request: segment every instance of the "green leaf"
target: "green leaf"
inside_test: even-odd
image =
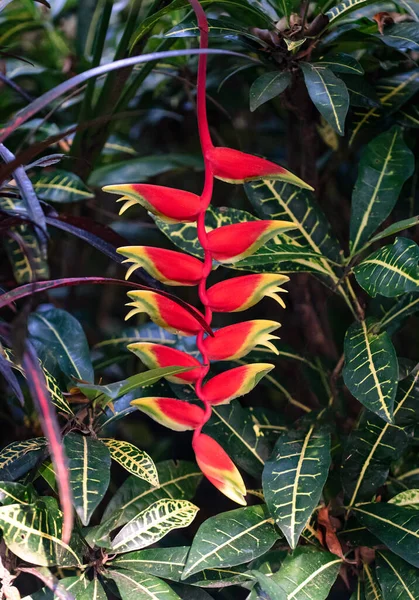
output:
[[[35,501],[36,497],[36,493],[32,486],[28,486],[14,482],[8,482],[0,481],[0,503],[3,505],[8,505],[17,503],[20,504],[29,504]]]
[[[349,106],[349,94],[345,83],[339,78],[335,76],[331,70],[325,67],[305,62],[300,62],[308,92],[314,104],[320,113],[339,135],[344,136],[344,125]]]
[[[59,565],[61,567],[77,566],[81,564],[79,539],[76,549],[62,542],[62,512],[58,509],[56,500],[50,497],[38,500],[35,504],[29,505],[14,504],[0,507],[0,527],[3,533],[3,538],[9,550],[25,561],[36,565],[45,566]]]
[[[213,37],[221,37],[229,41],[239,41],[243,38],[249,39],[259,45],[267,46],[261,39],[249,32],[249,29],[238,24],[235,20],[225,18],[223,19],[208,19],[208,25],[209,35]],[[184,20],[164,34],[164,38],[180,38],[197,37],[201,34],[196,20]]]
[[[78,598],[78,594],[82,594],[89,584],[85,571],[84,570],[80,576],[65,577],[59,581],[60,585],[70,592],[74,598]],[[25,596],[22,600],[57,600],[57,595],[55,595],[53,591],[45,587],[29,596]]]
[[[386,332],[376,334],[371,331],[375,321],[370,318],[366,321],[356,322],[346,332],[344,345],[345,363],[343,371],[344,381],[350,392],[367,408],[389,423],[393,423],[393,406],[397,389],[398,367],[396,352],[389,336]]]
[[[377,580],[374,567],[364,562],[363,566],[364,582],[364,586],[365,600],[383,600],[380,587]]]
[[[147,573],[155,576],[174,581],[180,581],[181,575],[184,569],[189,549],[186,545],[172,548],[152,548],[128,553],[117,557],[112,561],[112,565],[120,568]]]
[[[185,579],[194,574],[209,568],[234,566],[248,562],[262,555],[270,549],[279,537],[266,507],[260,505],[241,508],[219,514],[206,520],[200,527],[194,538],[183,574],[181,579]]]
[[[330,450],[330,435],[314,423],[305,431],[290,431],[280,434],[271,458],[266,462],[262,480],[265,499],[270,512],[292,548],[296,547],[301,533],[319,501],[328,473],[331,461]]]
[[[273,71],[262,75],[253,82],[249,92],[250,102],[250,108],[251,112],[255,111],[258,107],[279,95],[291,84],[291,77],[289,72],[285,72]]]
[[[376,570],[379,582],[381,587],[384,600],[412,600],[419,597],[419,571],[391,552],[380,550],[376,552],[376,561],[377,565]]]
[[[368,4],[372,4],[375,0],[344,0],[327,11],[325,14],[329,19],[329,24],[335,20],[345,15],[349,12],[357,9]]]
[[[42,437],[17,442],[13,442],[4,448],[0,453],[0,479],[5,480],[11,480],[19,478],[34,466],[38,460],[41,454],[46,448],[47,444],[47,440]]]
[[[419,291],[419,246],[411,240],[399,237],[395,240],[393,244],[382,247],[362,261],[354,270],[355,275],[358,282],[370,296],[374,297],[378,294],[387,297],[395,297],[408,292]]]
[[[267,594],[270,600],[287,600],[287,595],[283,588],[276,583],[271,577],[262,572],[253,570],[254,571],[249,572],[254,576],[258,583],[261,590],[266,594]]]
[[[69,466],[70,479],[73,495],[73,502],[77,513],[84,525],[88,525],[93,512],[105,495],[110,481],[110,468],[111,460],[108,448],[100,441],[87,436],[71,433],[64,436],[64,444]]]
[[[385,228],[385,229],[374,236],[364,245],[363,250],[367,247],[376,242],[384,238],[395,234],[408,229],[409,228],[414,227],[419,224],[419,216],[415,216],[410,218],[409,218],[398,221]]]
[[[77,600],[107,600],[108,597],[101,583],[96,576],[88,585],[86,589],[78,593]]]
[[[287,556],[278,572],[272,575],[272,579],[284,589],[287,595],[287,600],[320,600],[324,600],[328,597],[329,591],[336,579],[342,562],[336,555],[306,546],[307,547],[299,547],[291,554]]]
[[[122,600],[181,600],[179,596],[171,589],[169,585],[156,577],[144,573],[125,570],[115,570],[113,569],[108,572],[109,577],[115,582],[120,596]]]
[[[364,149],[361,156],[357,181],[352,196],[352,207],[350,227],[351,251],[351,257],[361,248],[370,236],[387,217],[394,207],[404,182],[411,176],[414,170],[414,158],[412,153],[403,141],[402,131],[399,127],[395,126],[389,130],[373,139]]]
[[[341,77],[347,86],[350,98],[350,105],[355,107],[368,108],[368,109],[373,108],[380,107],[380,100],[375,89],[367,80],[356,75],[352,75],[342,74]]]
[[[149,506],[137,515],[121,529],[112,541],[111,550],[116,553],[122,553],[140,549],[155,543],[174,529],[187,527],[194,519],[199,509],[189,501],[169,499],[164,498]]]
[[[385,28],[384,35],[380,34],[376,36],[387,45],[400,50],[419,50],[419,23],[415,22],[405,22],[403,23],[397,23]]]
[[[50,373],[42,366],[44,372],[47,388],[51,396],[51,400],[55,407],[61,412],[67,415],[72,415],[74,414],[72,410],[67,401],[63,395],[57,381],[54,376]]]
[[[72,203],[89,199],[95,196],[76,174],[62,170],[57,169],[50,172],[43,172],[38,175],[32,176],[31,179],[35,191],[40,199],[47,201],[61,203]]]
[[[257,477],[262,473],[265,460],[269,454],[269,447],[263,437],[256,434],[254,427],[254,423],[250,412],[243,409],[238,401],[233,401],[229,405],[212,407],[212,415],[209,421],[205,427],[205,432],[216,439],[224,448],[237,464],[250,474]]]
[[[101,438],[100,441],[108,447],[111,458],[117,462],[122,466],[130,473],[146,481],[155,487],[159,485],[156,466],[149,455],[144,451],[139,449],[131,443],[108,438],[109,439]]]
[[[418,544],[419,536],[419,511],[412,509],[389,504],[379,503],[369,503],[358,506],[352,508],[360,522],[393,552],[414,566],[419,567],[419,562]]]
[[[389,306],[381,306],[379,321],[377,323],[377,329],[387,329],[390,333],[401,325],[406,318],[419,310],[419,294],[415,293],[410,293],[402,296],[395,302]]]
[[[48,306],[43,306],[29,316],[28,322],[29,338],[34,344],[43,363],[57,364],[65,375],[86,381],[93,381],[94,376],[90,356],[89,349],[85,335],[81,326],[77,319],[64,310]]]
[[[351,55],[343,53],[336,53],[334,54],[329,54],[320,58],[317,62],[311,63],[315,66],[320,67],[326,67],[334,72],[356,75],[363,75],[364,70],[358,61]]]
[[[183,461],[176,462],[169,460],[157,464],[157,469],[159,485],[154,487],[134,476],[128,477],[115,493],[104,512],[102,522],[107,519],[116,511],[121,510],[119,524],[125,523],[131,519],[150,504],[164,498],[168,498],[188,500],[194,496],[196,488],[202,477],[202,473],[194,463]]]
[[[410,508],[414,508],[419,510],[419,489],[410,489],[400,493],[393,497],[388,501],[390,504],[394,504],[400,506],[405,506]]]

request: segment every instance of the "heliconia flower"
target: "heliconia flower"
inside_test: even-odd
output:
[[[270,333],[278,328],[282,325],[276,321],[264,320],[252,320],[224,327],[214,332],[214,337],[207,336],[203,342],[209,360],[217,361],[226,360],[236,360],[246,355],[257,346],[263,346],[278,354],[277,348],[269,340],[280,339],[276,336]]]
[[[239,312],[247,309],[253,306],[265,296],[271,297],[278,302],[281,306],[285,308],[285,304],[278,292],[287,292],[279,286],[289,280],[287,276],[279,274],[254,274],[234,278],[215,284],[207,290],[208,301],[212,310],[216,312]]]
[[[171,299],[152,291],[142,290],[137,291],[130,291],[127,295],[133,302],[128,303],[128,306],[135,307],[126,315],[125,320],[139,313],[147,313],[153,322],[169,332],[187,336],[196,335],[200,332],[202,328],[200,323],[194,317],[194,316],[183,307]]]
[[[130,404],[146,414],[154,420],[168,428],[177,431],[181,431],[192,430],[201,425],[204,415],[204,410],[200,407],[181,400],[171,398],[159,397],[146,397],[133,400]]]
[[[190,286],[197,285],[202,277],[203,264],[198,259],[183,253],[154,247],[140,246],[128,246],[118,248],[117,252],[128,258],[123,263],[132,262],[133,263],[127,272],[126,279],[128,279],[132,272],[141,267],[156,279],[167,285],[178,286]]]
[[[143,361],[142,362],[150,369],[174,366],[185,367],[190,367],[191,371],[186,371],[175,375],[165,376],[167,380],[177,384],[190,384],[195,382],[199,378],[202,371],[202,365],[197,359],[182,351],[155,343],[139,342],[130,344],[126,347]]]
[[[210,232],[208,235],[209,248],[214,259],[221,263],[234,263],[246,257],[251,255],[262,246],[277,235],[289,230],[294,229],[295,225],[287,221],[261,220],[259,221],[252,221],[223,226]]]
[[[268,372],[274,369],[274,365],[267,363],[259,363],[255,364],[248,364],[231,369],[213,377],[202,387],[202,399],[214,405],[228,404],[231,400],[249,393]]]
[[[118,184],[104,186],[103,191],[116,194],[124,194],[117,202],[124,202],[119,214],[123,214],[129,207],[139,204],[144,207],[153,214],[156,215],[166,222],[191,222],[196,220],[200,209],[200,196],[186,191],[168,187],[148,184]]]
[[[244,497],[246,494],[246,488],[240,473],[228,455],[220,445],[212,438],[206,434],[200,433],[193,441],[193,447],[198,465],[203,473],[211,483],[225,495],[232,500],[241,505],[247,505],[246,501]]]
[[[284,168],[274,163],[262,158],[233,149],[224,147],[213,147],[206,152],[206,157],[210,161],[212,170],[215,177],[229,183],[243,183],[249,181],[260,179],[280,180],[305,189],[313,190],[313,188],[302,180]]]

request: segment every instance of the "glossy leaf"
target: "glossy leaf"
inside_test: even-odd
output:
[[[46,497],[42,500],[38,500],[35,504],[29,505],[14,504],[0,507],[0,526],[2,530],[4,540],[8,548],[21,559],[36,565],[45,566],[59,565],[63,567],[76,566],[81,564],[80,548],[73,549],[72,545],[65,544],[62,540],[62,512],[58,509],[55,499]]]
[[[306,431],[290,431],[280,434],[272,455],[265,465],[262,481],[265,499],[270,512],[292,548],[296,547],[301,533],[319,501],[328,473],[331,461],[330,450],[330,435],[313,423]]]
[[[415,22],[405,22],[403,23],[397,23],[385,28],[384,35],[380,35],[379,38],[387,45],[400,50],[419,50],[419,23]]]
[[[177,500],[164,498],[149,506],[137,515],[120,530],[112,541],[111,547],[111,551],[118,554],[140,549],[155,543],[174,529],[187,527],[194,519],[199,509],[189,501],[183,500]]]
[[[185,579],[196,573],[209,568],[234,566],[251,561],[268,551],[279,537],[275,530],[272,520],[265,506],[250,506],[219,514],[206,520],[200,527],[193,540],[182,579]]]
[[[404,143],[401,130],[396,126],[373,139],[362,152],[357,179],[352,197],[352,207],[350,228],[351,248],[352,255],[359,251],[371,235],[390,213],[396,202],[403,184],[412,175],[414,168],[414,161],[412,152]]]
[[[113,569],[108,572],[110,577],[116,584],[121,600],[181,600],[179,596],[163,581],[149,574],[127,570],[122,569],[118,570]]]
[[[376,561],[377,565],[376,570],[382,593],[384,600],[394,600],[395,597],[398,600],[411,600],[418,597],[419,591],[418,570],[416,569],[393,553],[387,551],[379,550],[376,554]]]
[[[398,365],[396,354],[389,335],[385,332],[377,334],[372,332],[374,320],[368,320],[355,323],[346,332],[344,348],[345,362],[343,373],[344,382],[352,394],[367,408],[389,423],[393,422],[393,406],[397,389]]]
[[[0,478],[3,480],[13,480],[22,476],[35,465],[39,458],[41,453],[46,450],[47,440],[43,437],[36,438],[22,441],[13,442],[0,451]]]
[[[307,596],[312,600],[324,600],[328,597],[329,591],[337,577],[342,561],[333,554],[309,547],[298,547],[293,553],[288,555],[278,572],[272,575],[272,580],[279,584],[285,590],[288,599],[299,600],[307,600]]]
[[[345,121],[349,106],[349,94],[345,84],[340,78],[336,77],[329,68],[305,62],[300,62],[308,92],[313,102],[320,113],[339,135],[344,135],[344,131]]]
[[[409,293],[411,294],[406,294],[396,299],[396,301],[389,306],[382,306],[377,326],[380,330],[385,329],[391,331],[398,328],[402,324],[405,319],[419,310],[419,294],[415,293]]]
[[[419,555],[417,551],[419,535],[419,512],[412,509],[391,504],[377,503],[368,503],[353,508],[357,517],[363,525],[393,552],[414,566],[419,567]]]
[[[134,517],[148,505],[163,498],[169,498],[187,500],[191,499],[194,495],[198,484],[202,478],[202,474],[197,466],[193,463],[185,461],[176,462],[169,460],[157,464],[159,486],[153,487],[134,476],[130,476],[119,488],[106,508],[103,517],[102,522],[108,518],[116,511],[120,511],[119,524],[125,523]]]
[[[111,462],[109,450],[103,443],[90,437],[73,433],[69,433],[63,438],[69,465],[70,479],[73,495],[73,500],[77,514],[84,525],[88,525],[93,512],[105,495],[110,481],[110,466]]]
[[[75,317],[66,311],[53,307],[45,306],[30,315],[28,325],[30,339],[34,343],[43,362],[50,361],[58,364],[60,368],[68,377],[86,381],[93,381],[93,372],[88,345],[82,327]]]
[[[111,458],[117,462],[130,473],[154,486],[158,486],[158,478],[156,466],[149,455],[144,451],[139,449],[131,443],[108,438],[101,438],[100,440],[109,450]]]
[[[345,15],[349,12],[357,9],[361,7],[374,2],[374,0],[344,0],[333,7],[329,9],[325,14],[329,19],[329,23],[331,23],[335,20]]]
[[[141,550],[128,553],[121,556],[117,556],[112,562],[113,566],[138,572],[138,571],[174,581],[180,581],[181,576],[185,566],[189,548],[185,546],[181,546],[171,548],[159,547]]]
[[[26,486],[20,483],[14,482],[0,481],[0,504],[7,505],[18,503],[19,504],[30,504],[36,500],[36,493],[32,485]]]
[[[35,191],[40,199],[51,202],[64,203],[72,203],[89,199],[94,197],[94,195],[78,176],[74,173],[58,169],[48,172],[43,172],[38,175],[32,176],[31,180]]]
[[[365,600],[384,600],[381,591],[376,575],[374,566],[364,562],[363,566],[364,586]]]
[[[419,509],[419,489],[410,489],[399,493],[388,501],[390,504],[394,504],[400,506],[404,506]]]
[[[262,75],[255,80],[252,85],[249,92],[250,102],[250,108],[251,112],[255,111],[258,107],[279,95],[291,84],[291,77],[288,72],[274,71]]]
[[[318,62],[312,63],[316,66],[324,66],[334,72],[356,75],[361,75],[365,72],[360,64],[352,55],[343,53],[338,53],[334,54],[329,54],[320,58]]]
[[[354,270],[358,282],[373,298],[378,294],[387,297],[393,297],[401,295],[407,292],[419,291],[419,248],[415,242],[406,238],[397,238],[393,244],[381,248],[362,261]]]

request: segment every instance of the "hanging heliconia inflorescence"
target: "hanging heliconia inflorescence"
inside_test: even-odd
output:
[[[291,223],[285,221],[265,220],[228,225],[207,233],[205,226],[205,215],[212,198],[214,177],[230,183],[241,183],[257,179],[281,180],[311,190],[307,184],[285,169],[271,162],[233,149],[214,146],[209,131],[206,108],[206,77],[207,57],[204,53],[199,56],[197,90],[197,112],[199,133],[205,168],[205,180],[201,196],[186,191],[148,184],[126,184],[105,186],[104,191],[122,195],[119,201],[124,202],[121,212],[138,203],[168,223],[197,222],[197,237],[204,251],[204,261],[181,253],[158,248],[139,246],[122,247],[118,251],[132,264],[127,273],[127,277],[136,269],[142,267],[156,279],[167,285],[180,286],[198,286],[199,297],[204,309],[205,322],[210,326],[213,312],[238,312],[249,309],[267,295],[285,306],[279,293],[286,291],[281,287],[289,278],[280,274],[255,274],[237,277],[207,288],[207,280],[214,263],[231,264],[248,256],[277,235],[292,228]],[[166,377],[170,381],[180,384],[194,384],[197,398],[203,403],[204,408],[179,399],[159,397],[142,397],[131,403],[158,422],[176,431],[193,430],[193,447],[199,467],[211,483],[233,501],[245,505],[246,488],[238,470],[224,449],[212,438],[201,431],[211,415],[212,406],[224,404],[251,391],[263,376],[274,367],[270,364],[246,364],[205,380],[210,368],[210,361],[235,360],[244,356],[257,346],[265,346],[276,352],[272,332],[281,326],[278,322],[267,320],[251,320],[219,329],[213,336],[206,334],[202,326],[188,310],[169,298],[152,291],[130,291],[128,295],[132,309],[125,318],[144,312],[157,324],[170,332],[188,336],[197,335],[197,346],[201,356],[201,362],[184,352],[154,343],[135,343],[128,346],[149,368],[175,366],[190,367],[189,371]],[[208,49],[208,23],[204,12],[198,0],[189,0],[197,17],[200,33],[200,49]]]

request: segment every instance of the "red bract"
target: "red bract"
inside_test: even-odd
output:
[[[222,147],[213,147],[207,150],[206,156],[210,164],[215,177],[229,183],[243,183],[249,181],[260,179],[280,180],[306,189],[313,190],[313,188],[302,180],[284,168],[274,163],[259,157],[239,151],[234,149]]]
[[[146,397],[133,400],[131,404],[149,416],[157,422],[175,431],[183,431],[195,429],[201,425],[204,417],[204,413],[203,409],[197,406],[181,400],[171,398],[159,397]]]
[[[130,344],[126,347],[139,357],[146,366],[151,369],[160,367],[162,368],[171,366],[190,367],[190,371],[181,373],[176,375],[166,376],[167,380],[177,384],[194,383],[201,377],[202,371],[202,365],[198,360],[186,353],[176,349],[153,343],[139,342]]]
[[[277,355],[278,352],[276,348],[269,340],[280,339],[276,336],[270,333],[279,328],[281,323],[268,320],[253,320],[232,325],[222,328],[215,332],[213,337],[207,336],[204,341],[204,346],[209,360],[217,361],[228,360],[236,360],[243,357],[251,351],[257,346],[265,346]]]
[[[193,257],[180,252],[173,251],[159,248],[143,246],[128,246],[119,248],[117,252],[128,258],[124,263],[133,263],[126,273],[126,279],[137,269],[142,267],[151,275],[156,279],[167,285],[178,286],[190,286],[197,285],[201,279],[203,266],[201,261]]]
[[[229,498],[241,505],[246,505],[246,501],[244,497],[246,494],[246,488],[240,473],[228,455],[224,450],[214,439],[207,435],[200,433],[194,437],[193,446],[197,462],[201,470],[213,485]]]
[[[211,231],[208,235],[209,248],[214,259],[222,263],[234,263],[251,255],[275,236],[291,229],[295,229],[295,225],[290,222],[284,221],[267,220],[263,221],[252,221],[228,225]]]
[[[266,374],[274,368],[274,365],[266,363],[260,363],[256,364],[250,364],[231,369],[213,377],[202,387],[202,398],[212,405],[226,404],[236,398],[249,393]]]
[[[277,301],[281,306],[285,308],[285,303],[277,292],[287,292],[280,285],[288,281],[288,277],[284,275],[266,274],[257,274],[233,278],[219,283],[209,288],[207,292],[209,304],[211,308],[214,312],[239,312],[247,309],[253,306],[260,301],[263,297],[268,296]]]
[[[139,313],[147,313],[153,322],[170,332],[188,336],[193,335],[197,335],[202,329],[200,323],[184,308],[172,300],[155,292],[139,290],[141,291],[131,291],[127,294],[132,301],[127,305],[134,307],[125,317],[126,320]]]
[[[144,207],[153,214],[156,215],[166,222],[188,222],[196,220],[200,210],[200,198],[195,194],[185,191],[167,187],[148,184],[120,184],[104,186],[103,190],[112,194],[124,195],[116,202],[125,202],[120,211],[121,215],[130,207],[138,204]]]

